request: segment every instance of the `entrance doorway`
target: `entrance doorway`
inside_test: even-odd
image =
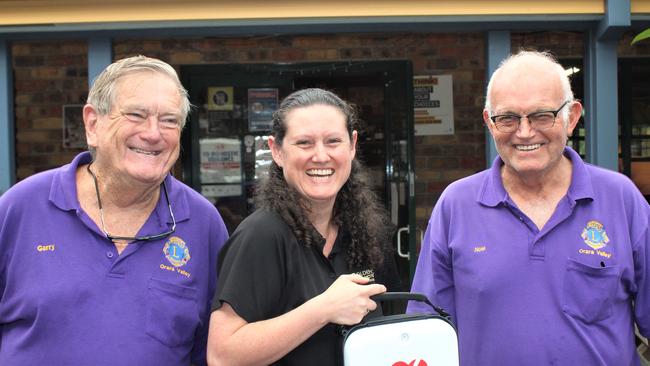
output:
[[[415,234],[413,147],[412,69],[410,61],[366,61],[354,62],[275,64],[237,64],[181,66],[181,78],[196,108],[192,112],[182,139],[183,180],[215,204],[231,232],[254,209],[252,199],[256,183],[264,176],[271,158],[266,141],[270,128],[270,115],[281,99],[296,90],[311,87],[317,87],[330,90],[356,106],[361,122],[358,144],[358,156],[370,171],[375,190],[386,206],[399,233],[395,235],[394,246],[402,283],[409,286],[417,259],[409,260],[409,253],[415,253]]]

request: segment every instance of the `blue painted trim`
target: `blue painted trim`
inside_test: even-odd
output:
[[[15,182],[16,178],[15,169],[15,127],[13,106],[14,106],[12,66],[11,47],[9,42],[0,41],[0,195],[10,188]]]
[[[597,38],[602,41],[611,40],[619,40],[622,32],[629,28],[631,24],[631,13],[630,0],[607,0],[606,2],[605,15],[598,25],[597,34]]]
[[[485,84],[486,88],[490,78],[499,65],[501,61],[510,55],[511,51],[511,40],[510,31],[489,31],[486,35],[486,62],[487,66],[486,75],[486,80]],[[493,161],[498,154],[492,137],[485,126],[486,136],[485,141],[486,167],[490,167]]]
[[[618,62],[617,53],[618,40],[599,40],[599,30],[593,30],[587,33],[587,42],[585,56],[585,111],[586,143],[586,160],[594,164],[618,172],[618,96],[616,92],[618,83],[617,66]]]
[[[113,62],[112,43],[111,39],[107,37],[88,38],[88,76],[89,88],[97,76],[109,65]]]
[[[606,0],[606,8],[605,19],[611,26],[618,25],[630,25],[631,9],[630,0]]]
[[[25,40],[33,40],[91,37],[189,37],[212,36],[231,36],[257,34],[311,34],[357,32],[420,32],[424,30],[428,32],[449,32],[496,31],[505,29],[537,31],[550,30],[567,30],[586,31],[599,23],[603,16],[596,14],[560,14],[548,15],[438,16],[351,17],[232,20],[178,21],[91,23],[0,27],[0,39]]]

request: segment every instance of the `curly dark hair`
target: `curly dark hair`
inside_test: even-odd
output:
[[[351,241],[347,250],[347,262],[350,267],[360,267],[369,266],[373,268],[379,268],[383,262],[393,228],[388,218],[386,210],[370,187],[370,180],[365,168],[356,158],[352,161],[350,176],[337,195],[333,210],[334,223],[349,233]],[[313,226],[308,218],[310,210],[297,191],[288,185],[284,178],[282,169],[273,161],[269,169],[268,177],[264,179],[258,187],[255,198],[256,208],[268,209],[278,213],[291,228],[298,241],[308,246],[318,243],[323,243],[324,239]],[[358,123],[355,109],[330,91],[314,88],[297,91],[285,98],[274,115],[272,133],[277,144],[281,145],[286,133],[286,115],[292,110],[318,104],[336,107],[343,112],[347,119],[346,125],[350,138]]]

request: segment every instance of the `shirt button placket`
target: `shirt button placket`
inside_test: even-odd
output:
[[[543,238],[541,238],[537,240],[532,242],[532,253],[533,257],[542,258],[546,257],[545,256],[545,249],[544,245]]]

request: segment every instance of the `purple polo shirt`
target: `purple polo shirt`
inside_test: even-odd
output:
[[[200,195],[171,176],[166,177],[165,182],[177,224],[175,233],[164,239],[148,242],[133,242],[119,256],[115,247],[80,207],[77,197],[75,175],[76,167],[90,161],[89,153],[81,153],[68,165],[35,175],[15,185],[0,198],[0,365],[190,365],[204,365],[211,300],[216,286],[217,256],[227,237],[227,231],[217,210]],[[171,227],[171,219],[165,198],[161,195],[158,204],[138,234],[142,235],[162,233]]]
[[[461,365],[639,365],[634,340],[634,321],[645,336],[650,335],[650,270],[649,231],[650,207],[631,181],[623,175],[584,163],[571,148],[563,152],[573,163],[572,181],[567,195],[561,199],[551,218],[541,231],[518,209],[503,187],[500,175],[502,160],[497,157],[491,169],[457,181],[447,188],[435,206],[427,228],[411,291],[426,294],[431,301],[450,312],[458,330]],[[422,304],[410,303],[407,312],[431,312]]]

